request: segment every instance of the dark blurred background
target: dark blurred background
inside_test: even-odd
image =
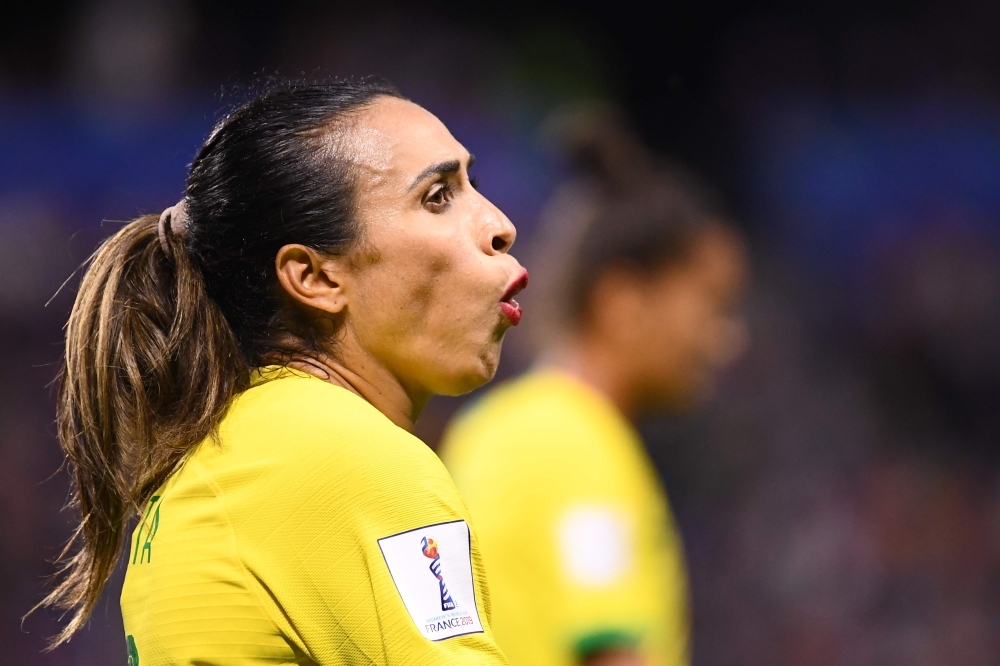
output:
[[[695,665],[997,664],[1000,650],[1000,3],[984,0],[711,3],[679,2],[653,10],[631,2],[379,3],[96,0],[92,2],[3,2],[0,23],[0,349],[4,354],[0,405],[0,663],[49,666],[126,663],[116,579],[87,629],[54,653],[40,653],[58,618],[50,611],[19,619],[43,594],[50,561],[68,535],[73,515],[61,511],[68,483],[53,433],[53,392],[63,323],[73,299],[74,269],[123,220],[173,204],[181,194],[186,165],[222,110],[244,96],[241,86],[271,76],[382,74],[440,117],[477,156],[481,189],[516,221],[521,255],[529,252],[540,208],[565,171],[546,140],[546,120],[563,107],[594,98],[618,104],[648,144],[694,167],[724,191],[753,247],[754,283],[746,306],[754,340],[747,356],[727,375],[715,402],[700,414],[659,419],[643,427],[683,530],[692,578]],[[460,400],[438,398],[418,427],[432,446]],[[515,330],[508,340],[501,376],[523,369],[531,354]],[[68,277],[67,289],[45,304]]]

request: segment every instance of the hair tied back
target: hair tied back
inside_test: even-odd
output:
[[[158,236],[161,247],[164,253],[168,258],[173,259],[173,255],[167,234],[183,237],[186,231],[187,219],[186,205],[183,199],[175,205],[167,208],[161,213],[158,224]]]

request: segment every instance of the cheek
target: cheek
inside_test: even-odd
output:
[[[361,295],[366,307],[367,322],[358,322],[366,328],[366,343],[390,357],[408,358],[408,363],[449,363],[462,360],[448,357],[472,342],[480,344],[488,337],[484,319],[488,290],[482,267],[468,247],[468,241],[456,235],[425,235],[418,238],[406,238],[400,234],[380,248],[378,261],[368,269],[369,275]]]
[[[463,321],[481,314],[483,299],[483,282],[480,268],[472,259],[462,243],[457,240],[443,246],[437,245],[427,248],[407,273],[405,281],[401,281],[401,310],[409,313],[410,322],[420,322],[422,328],[431,329],[442,333],[460,330]]]
[[[417,332],[438,318],[435,314],[436,304],[447,298],[448,276],[452,271],[453,263],[446,254],[429,252],[416,247],[412,253],[381,252],[378,261],[368,272],[361,295],[366,310],[364,319],[379,329],[378,333],[394,340]]]
[[[677,372],[689,372],[700,363],[706,343],[706,312],[696,295],[687,289],[672,289],[659,295],[658,302],[650,307],[650,311],[657,313],[651,320],[650,338],[656,341],[650,347],[655,348],[655,356],[661,368],[666,366]]]

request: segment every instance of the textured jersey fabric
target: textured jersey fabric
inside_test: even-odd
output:
[[[442,456],[469,507],[476,526],[493,591],[493,628],[499,646],[517,666],[569,666],[591,651],[626,646],[642,652],[651,666],[678,666],[687,663],[688,624],[686,575],[681,547],[664,493],[635,430],[605,398],[569,375],[547,370],[531,373],[491,392],[459,417],[446,436]]]
[[[221,424],[218,441],[204,440],[150,501],[133,535],[121,603],[130,663],[142,666],[245,666],[263,664],[437,664],[506,664],[489,630],[490,602],[475,534],[466,537],[466,561],[471,561],[468,590],[483,630],[438,641],[425,639],[397,589],[378,540],[429,525],[468,521],[467,511],[447,471],[433,452],[354,393],[293,371],[268,368],[251,389],[239,396]],[[422,559],[419,564],[435,595],[438,584]]]

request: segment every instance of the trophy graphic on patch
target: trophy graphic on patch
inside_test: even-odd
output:
[[[433,538],[423,537],[421,541],[422,552],[424,556],[432,560],[429,569],[439,583],[441,603],[441,609],[444,611],[456,609],[456,604],[452,599],[448,590],[442,574],[442,567],[437,543]]]

